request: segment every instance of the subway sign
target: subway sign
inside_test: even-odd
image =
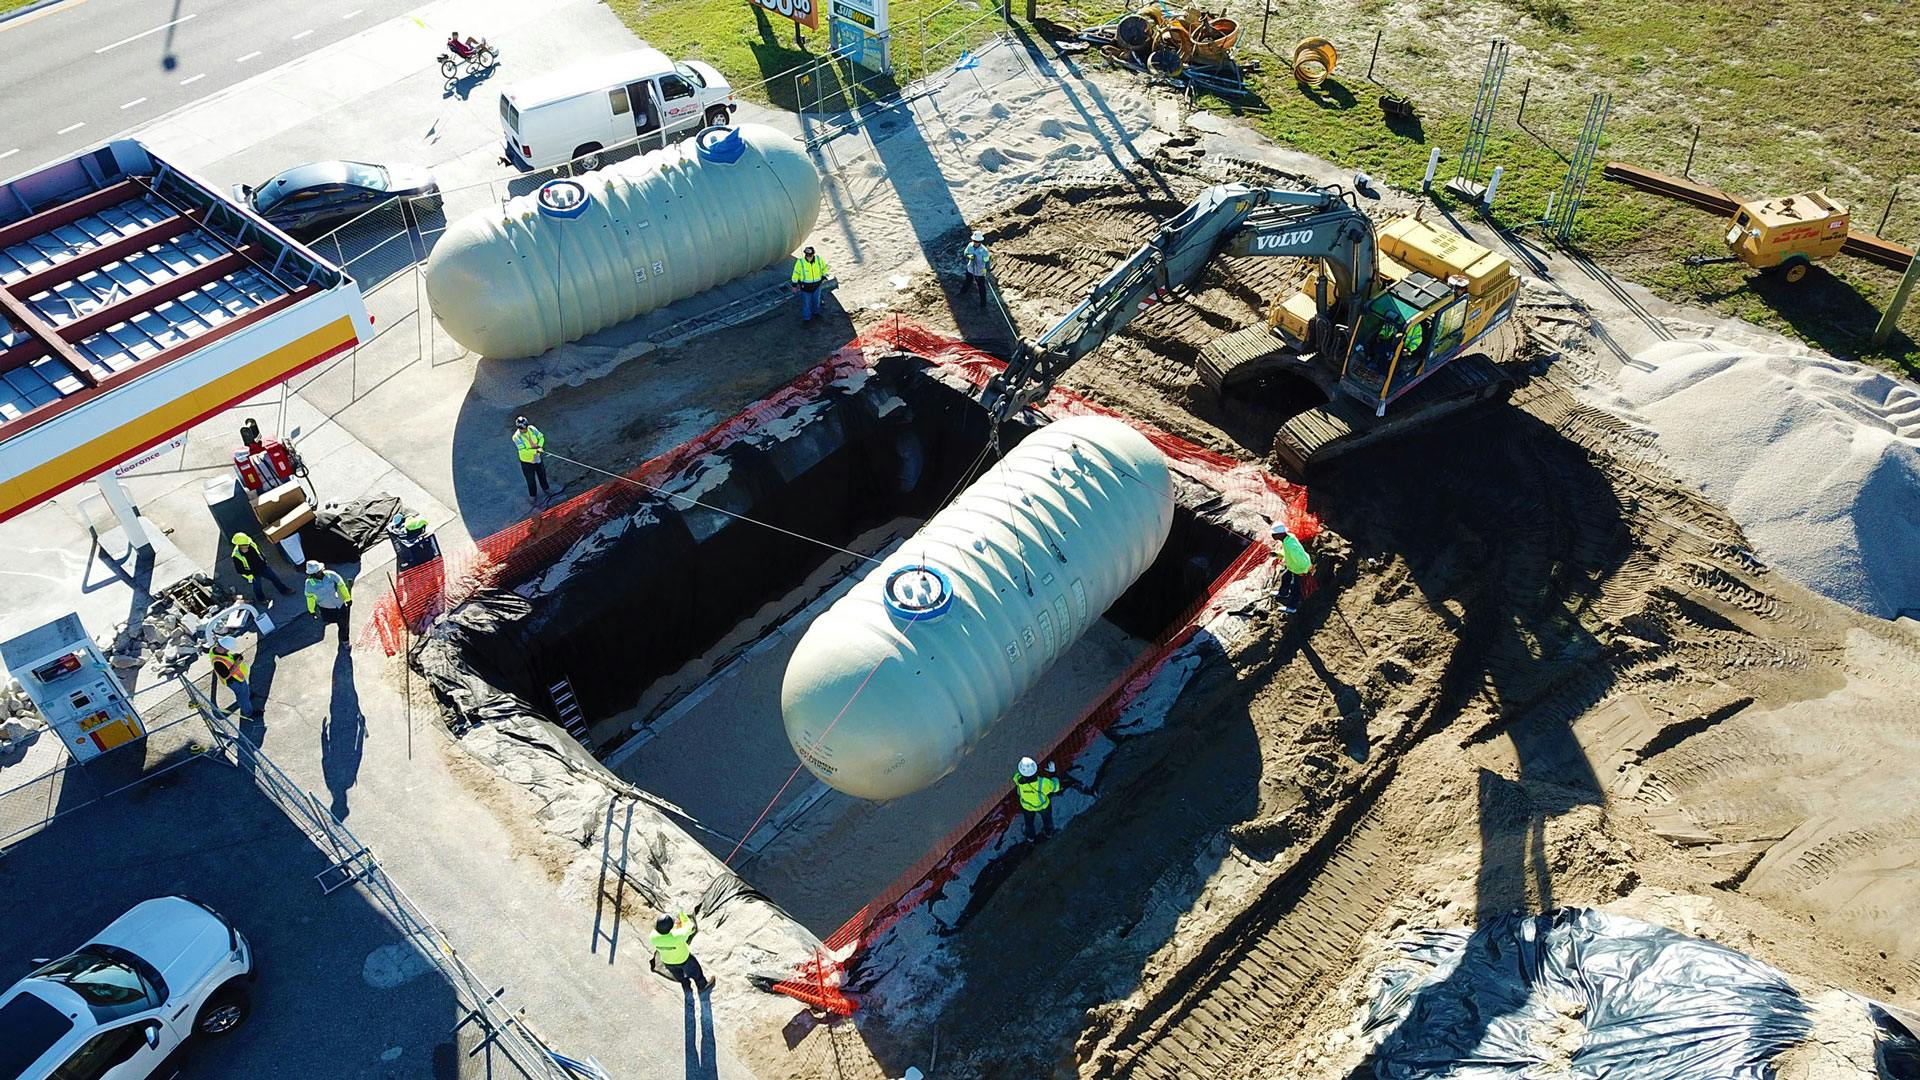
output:
[[[749,0],[754,4],[769,12],[790,19],[803,26],[813,29],[818,28],[818,9],[814,0]]]

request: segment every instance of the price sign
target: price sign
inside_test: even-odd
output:
[[[811,29],[817,29],[819,15],[815,0],[751,0],[751,2],[769,12],[792,20],[801,25]]]

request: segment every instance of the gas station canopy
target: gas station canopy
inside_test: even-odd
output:
[[[370,334],[370,322],[355,281],[206,184],[165,163],[136,141],[120,140],[0,184],[0,521],[12,516],[267,387],[346,350]]]

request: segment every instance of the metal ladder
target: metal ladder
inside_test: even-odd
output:
[[[577,701],[569,678],[563,676],[548,688],[560,726],[590,752],[593,748],[587,723]]]

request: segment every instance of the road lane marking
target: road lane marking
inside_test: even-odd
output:
[[[300,32],[292,36],[290,40],[296,41],[315,33],[311,28]]]
[[[256,50],[235,59],[234,63],[244,63],[261,55],[262,51]]]
[[[349,20],[363,13],[364,9],[356,9],[340,16],[342,21]]]
[[[97,55],[172,27],[196,17],[196,13],[187,15],[96,49],[93,53]]]
[[[186,86],[206,77],[206,73],[200,73],[181,81],[179,85]]]
[[[141,97],[122,104],[119,109],[124,110],[144,103],[149,99],[146,97]]]
[[[80,122],[61,129],[55,135],[64,135],[77,130],[85,125],[85,122]]]
[[[1,153],[0,154],[0,160],[3,160],[20,152],[18,147]]]

